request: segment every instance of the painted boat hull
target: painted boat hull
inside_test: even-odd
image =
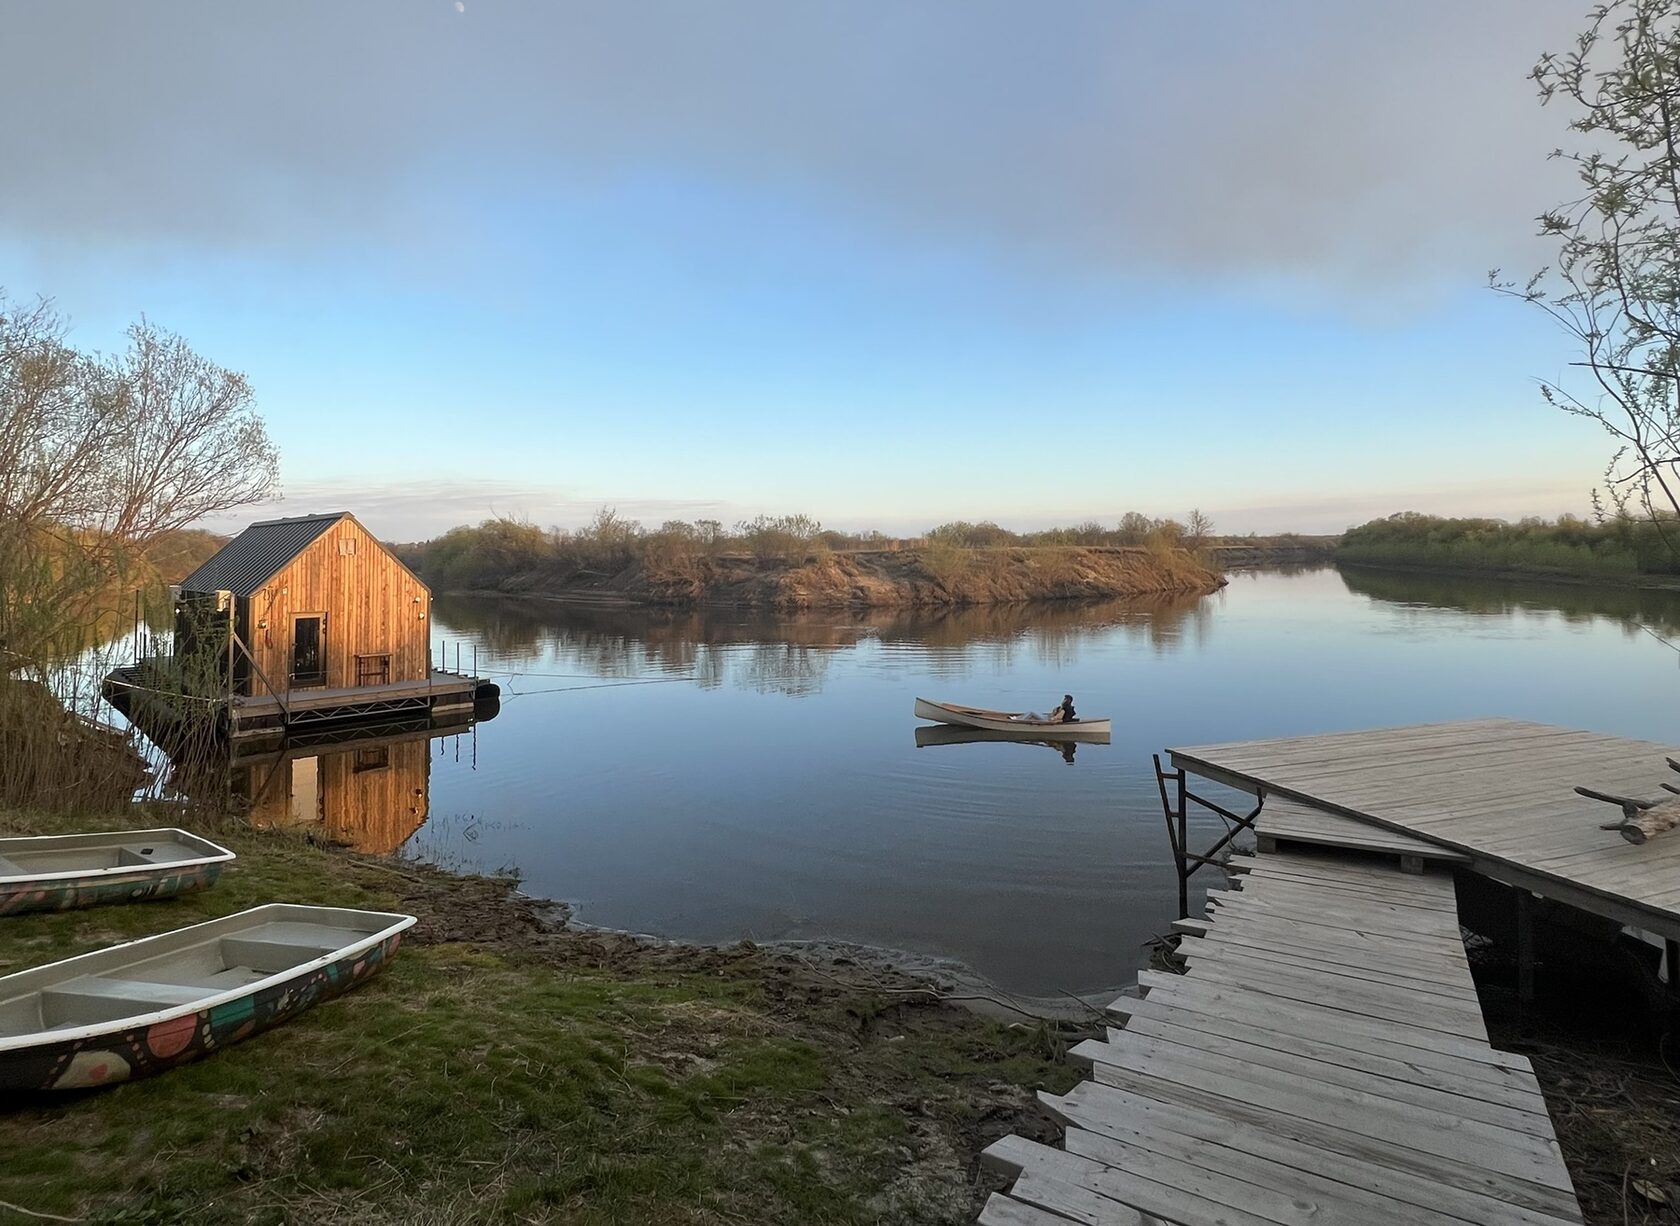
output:
[[[403,932],[416,922],[412,915],[273,904],[0,978],[0,1094],[87,1089],[151,1075],[196,1060],[282,1023],[367,981],[395,955]],[[261,944],[253,935],[276,923],[299,931],[317,920],[322,930],[338,932],[353,924],[356,940],[227,991],[205,989],[200,997],[143,1013],[47,1029],[8,1033],[33,1000],[44,1026],[51,993],[76,1000],[78,987],[91,981],[109,984],[114,995],[150,988],[166,992],[187,966],[204,965],[204,951],[228,938]],[[110,1004],[109,994],[82,992],[95,1010]],[[149,973],[161,978],[134,982],[116,976]],[[179,984],[178,994],[188,994],[196,985]]]
[[[236,858],[233,852],[197,835],[173,827],[78,835],[0,839],[0,916],[169,898],[213,886],[225,864]]]
[[[1019,735],[1028,739],[1078,739],[1073,734],[1110,734],[1112,722],[1108,719],[1079,720],[1069,723],[1058,723],[1045,720],[1024,720],[1011,718],[1014,713],[966,707],[916,698],[914,712],[917,718],[950,725]]]

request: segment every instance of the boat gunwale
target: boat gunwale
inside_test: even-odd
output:
[[[417,924],[415,915],[298,903],[267,903],[239,912],[100,949],[0,976],[0,1000],[14,999],[3,995],[7,979],[72,966],[76,963],[217,926],[234,927],[229,921],[246,919],[271,910],[304,909],[329,912],[348,912],[394,918],[399,921],[359,940],[251,982],[208,995],[185,1004],[169,1005],[154,1011],[63,1029],[43,1029],[16,1036],[0,1036],[0,1054],[50,1043],[77,1042],[107,1034],[148,1027],[181,1017],[201,1013],[242,997],[256,995],[259,991],[366,951]]]
[[[99,868],[82,868],[32,873],[0,874],[0,894],[20,886],[133,875],[168,875],[190,869],[224,864],[238,858],[236,853],[204,837],[179,828],[159,827],[146,829],[40,836],[22,836],[0,840],[0,859],[5,858],[6,846],[22,843],[68,846],[77,839],[92,847],[119,839],[141,842],[140,835],[169,835],[186,844],[216,849],[214,853],[193,858],[149,864],[115,865]],[[51,846],[43,846],[41,850],[53,850]]]

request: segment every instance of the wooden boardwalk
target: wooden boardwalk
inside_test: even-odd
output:
[[[1614,808],[1574,794],[1576,784],[1618,794],[1661,796],[1659,784],[1674,777],[1664,758],[1680,754],[1675,747],[1520,721],[1483,720],[1169,750],[1174,766],[1267,798],[1305,803],[1462,854],[1476,873],[1674,940],[1680,939],[1680,836],[1635,846],[1598,826],[1616,816]]]
[[[987,1148],[987,1163],[1015,1178],[1009,1194],[993,1194],[980,1219],[985,1226],[1141,1226],[1145,1223],[1287,1226],[1294,1223],[1423,1226],[1579,1223],[1581,1217],[1538,1085],[1526,1060],[1490,1047],[1465,958],[1450,877],[1433,870],[1411,875],[1383,863],[1328,854],[1279,852],[1233,862],[1246,868],[1237,890],[1212,894],[1209,920],[1181,921],[1187,974],[1142,973],[1142,999],[1122,997],[1110,1009],[1127,1024],[1075,1049],[1094,1075],[1065,1096],[1039,1095],[1067,1130],[1061,1149],[1010,1136]]]
[[[1366,852],[1399,857],[1409,871],[1420,871],[1423,863],[1469,863],[1470,855],[1418,838],[1329,811],[1272,796],[1267,800],[1256,826],[1257,841],[1261,852],[1277,850],[1281,846],[1300,848],[1325,848]]]

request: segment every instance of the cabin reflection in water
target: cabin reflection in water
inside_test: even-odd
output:
[[[445,739],[471,739],[472,723],[440,728],[433,726],[369,729],[354,739],[332,743],[296,744],[270,754],[236,758],[232,770],[232,789],[253,827],[282,828],[311,834],[320,841],[371,854],[393,854],[416,833],[428,817],[430,768],[434,741]]]

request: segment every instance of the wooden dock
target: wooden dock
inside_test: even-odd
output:
[[[1093,1075],[1066,1096],[1040,1096],[1067,1131],[1060,1149],[1009,1136],[986,1150],[986,1162],[1014,1178],[1009,1193],[993,1194],[980,1220],[990,1226],[1201,1224],[1280,1226],[1291,1223],[1550,1224],[1582,1220],[1541,1091],[1526,1060],[1491,1047],[1466,962],[1453,875],[1463,877],[1468,901],[1511,900],[1520,999],[1532,988],[1536,913],[1607,938],[1627,928],[1665,945],[1670,992],[1680,963],[1680,834],[1637,845],[1600,826],[1612,813],[1574,788],[1659,800],[1676,747],[1520,721],[1483,720],[1170,750],[1171,773],[1155,766],[1182,891],[1196,870],[1216,871],[1239,834],[1252,830],[1258,855],[1231,858],[1237,889],[1208,892],[1207,916],[1178,922],[1185,974],[1141,973],[1139,998],[1121,997],[1110,1010],[1125,1025],[1075,1049]],[[1247,792],[1256,804],[1234,807],[1188,787],[1188,775]],[[1190,846],[1190,814],[1218,816],[1225,832],[1201,852]]]
[[[1465,957],[1450,876],[1435,865],[1410,874],[1393,861],[1416,848],[1372,847],[1388,859],[1353,858],[1335,841],[1324,851],[1281,850],[1232,861],[1246,869],[1232,891],[1210,893],[1209,919],[1181,921],[1186,974],[1143,972],[1140,999],[1121,997],[1109,1009],[1124,1024],[1073,1053],[1092,1064],[1092,1078],[1064,1096],[1039,1095],[1044,1105],[1067,1129],[1061,1149],[1010,1136],[987,1148],[985,1161],[1015,1179],[1009,1194],[993,1194],[979,1219],[986,1226],[1142,1226],[1147,1223],[1283,1226],[1287,1224],[1491,1226],[1579,1223],[1581,1216],[1538,1084],[1526,1059],[1490,1047]],[[1320,824],[1333,840],[1349,837],[1332,817]],[[1318,818],[1296,813],[1298,835]]]
[[[1256,826],[1257,846],[1262,853],[1285,848],[1323,848],[1394,855],[1406,871],[1419,872],[1426,863],[1448,864],[1470,863],[1469,855],[1410,835],[1386,829],[1330,811],[1274,797],[1267,800]]]
[[[1280,800],[1297,802],[1459,854],[1471,872],[1673,941],[1680,940],[1680,835],[1638,847],[1599,827],[1614,811],[1574,793],[1575,785],[1635,796],[1663,795],[1658,786],[1671,776],[1664,758],[1680,754],[1675,747],[1522,721],[1482,720],[1169,750],[1175,767],[1265,798],[1258,830],[1264,838],[1267,810]]]

